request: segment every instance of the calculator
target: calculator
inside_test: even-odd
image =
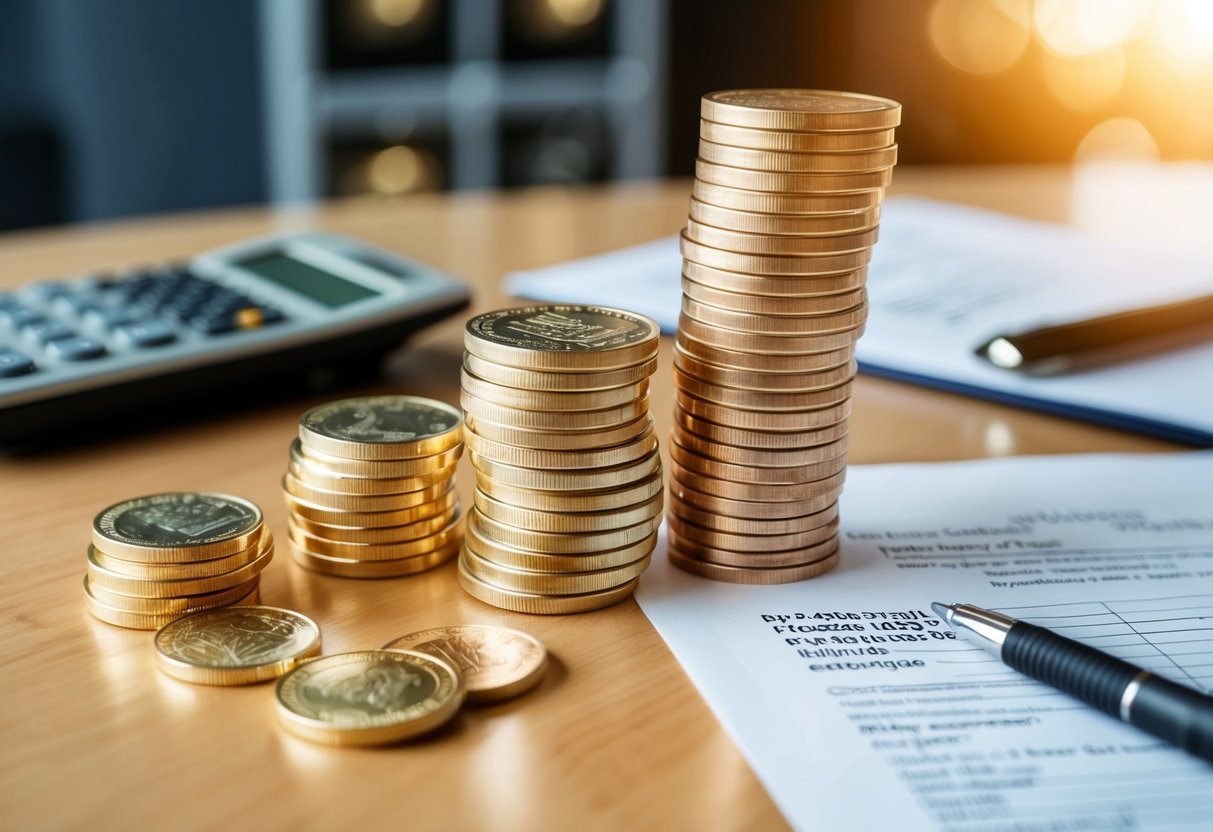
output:
[[[36,282],[0,295],[0,448],[54,443],[68,432],[88,433],[92,427],[181,413],[187,403],[252,398],[253,393],[342,375],[342,370],[374,368],[412,332],[465,308],[471,298],[466,283],[399,255],[344,236],[326,233],[299,233],[254,239],[216,249],[183,263],[169,263],[124,272]]]

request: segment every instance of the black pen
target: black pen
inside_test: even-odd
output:
[[[972,605],[931,603],[931,607],[952,629],[974,641],[1007,665],[1036,680],[1063,691],[1100,710],[1207,761],[1213,762],[1213,698],[1041,627]]]
[[[999,368],[1035,375],[1051,375],[1121,360],[1129,360],[1213,337],[1213,294],[1170,303],[1123,311],[1088,319],[1043,327],[1018,333],[997,335],[976,348],[976,354]]]

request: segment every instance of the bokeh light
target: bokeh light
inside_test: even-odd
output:
[[[1213,71],[1213,3],[1208,0],[1161,0],[1156,13],[1156,23],[1153,32],[1157,52],[1174,69],[1182,72],[1207,74]]]
[[[1050,49],[1066,55],[1085,55],[1101,51],[1126,42],[1140,35],[1149,18],[1152,4],[1149,0],[1036,0],[1034,7],[1034,23],[1038,37]]]
[[[545,4],[550,15],[554,20],[567,27],[578,28],[591,24],[599,17],[603,10],[604,0],[545,0]]]
[[[1041,57],[1043,74],[1049,90],[1058,101],[1070,109],[1082,112],[1097,111],[1112,103],[1124,89],[1126,77],[1126,60],[1125,49],[1120,45],[1099,52],[1078,56],[1065,55],[1046,50]]]
[[[427,0],[367,0],[367,10],[372,18],[381,25],[396,27],[408,26],[417,20],[427,5]]]
[[[439,165],[432,155],[423,149],[402,145],[394,145],[375,152],[360,166],[353,171],[351,177],[343,184],[342,191],[349,193],[374,193],[386,196],[399,196],[431,189],[437,186],[439,178]]]
[[[1150,162],[1159,160],[1158,145],[1150,131],[1140,121],[1130,118],[1118,117],[1103,121],[1086,134],[1079,144],[1074,159],[1079,163],[1136,161],[1141,162]]]
[[[936,54],[945,62],[962,71],[977,74],[989,74],[1008,69],[1022,56],[1030,40],[1031,9],[1029,0],[935,0],[928,19],[929,42]]]

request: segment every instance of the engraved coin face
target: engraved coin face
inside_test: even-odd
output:
[[[301,426],[307,430],[324,437],[343,441],[365,443],[403,443],[434,437],[450,432],[461,424],[462,418],[458,410],[437,401],[406,396],[383,396],[342,400],[325,404],[308,411],[301,418]]]
[[[641,344],[655,339],[658,334],[656,325],[645,317],[622,311],[599,307],[568,305],[545,305],[493,311],[473,318],[467,323],[467,332],[478,339],[523,350],[550,352],[585,352],[613,350]]]
[[[128,500],[105,509],[94,519],[94,530],[105,540],[124,545],[144,547],[179,547],[202,546],[240,537],[257,528],[263,522],[260,510],[250,502],[226,495],[201,493],[167,493]]]
[[[279,681],[277,691],[279,714],[285,727],[304,738],[331,744],[378,744],[396,741],[437,727],[456,713],[465,695],[458,672],[448,662],[417,652],[372,650],[321,657],[295,669]]]
[[[708,94],[705,98],[716,103],[770,110],[781,110],[803,112],[864,112],[886,110],[896,106],[895,102],[869,96],[817,90],[785,89],[751,89],[716,92]]]
[[[547,651],[539,640],[528,634],[507,628],[483,625],[457,625],[426,630],[400,637],[387,644],[384,649],[406,649],[437,656],[457,667],[465,682],[469,702],[480,703],[498,701],[522,694],[537,685],[542,679],[547,667]]]
[[[246,684],[280,676],[304,659],[319,653],[321,640],[319,627],[307,617],[293,611],[265,606],[245,606],[219,609],[179,618],[158,631],[154,642],[161,668],[171,675],[185,680],[210,684]]]

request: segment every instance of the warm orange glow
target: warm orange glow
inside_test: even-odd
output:
[[[929,42],[938,56],[953,67],[969,73],[988,74],[1006,70],[1021,57],[1029,42],[1031,13],[1029,0],[935,0],[928,19]]]
[[[427,0],[368,0],[367,9],[371,17],[379,24],[396,28],[410,25],[418,19],[427,4]]]
[[[1213,73],[1213,3],[1208,0],[1161,0],[1158,10],[1153,34],[1157,50],[1163,59],[1177,71],[1193,73]]]
[[[1156,161],[1159,157],[1158,145],[1150,132],[1139,120],[1120,117],[1104,121],[1091,130],[1081,141],[1075,154],[1075,162],[1126,161]]]
[[[1126,76],[1126,60],[1124,47],[1117,46],[1084,56],[1066,56],[1046,50],[1042,55],[1042,67],[1046,83],[1050,91],[1059,102],[1073,110],[1085,112],[1096,111],[1110,104],[1124,89]]]
[[[604,0],[545,0],[545,4],[551,18],[558,23],[569,28],[577,28],[585,26],[596,20],[603,11]]]
[[[1036,0],[1034,11],[1034,24],[1038,37],[1049,49],[1067,55],[1085,55],[1101,51],[1129,41],[1140,35],[1151,11],[1150,0]]]

